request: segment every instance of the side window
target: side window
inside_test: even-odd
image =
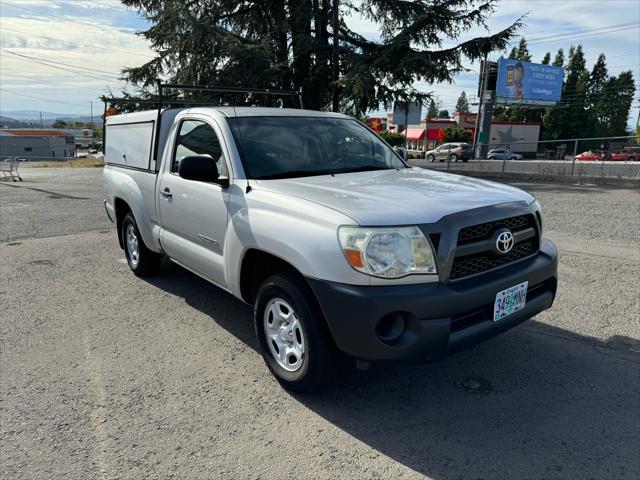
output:
[[[198,155],[207,155],[216,160],[218,170],[220,177],[228,177],[228,172],[226,164],[219,139],[212,127],[205,122],[197,120],[186,120],[181,123],[179,131],[173,160],[170,172],[177,173],[179,168],[180,162],[184,157]]]

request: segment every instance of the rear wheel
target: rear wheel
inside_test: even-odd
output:
[[[260,287],[254,309],[254,325],[262,356],[269,369],[282,386],[296,392],[310,392],[316,390],[329,381],[332,375],[334,362],[337,357],[337,350],[330,335],[323,316],[311,292],[302,279],[296,275],[284,273],[275,275],[267,279]]]
[[[449,156],[449,160],[452,162],[456,162],[457,160],[457,155],[453,154]]]
[[[151,275],[157,272],[162,256],[148,249],[144,243],[138,229],[135,218],[131,212],[128,212],[122,222],[122,236],[126,258],[129,265],[134,274],[141,277]]]

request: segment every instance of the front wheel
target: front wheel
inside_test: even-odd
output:
[[[431,154],[427,156],[427,160],[430,162],[434,162],[435,158],[434,155]]]
[[[133,214],[128,212],[122,222],[122,236],[126,258],[129,265],[134,274],[141,277],[151,275],[157,272],[161,259],[160,255],[148,249],[142,239]]]
[[[495,160],[495,157],[494,156],[490,156],[489,155],[488,160]]]
[[[302,393],[316,390],[330,380],[337,351],[323,316],[309,288],[299,276],[285,273],[275,275],[265,280],[259,289],[254,309],[254,325],[262,356],[269,369],[282,386],[290,390]]]

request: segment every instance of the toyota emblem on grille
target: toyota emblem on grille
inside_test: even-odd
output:
[[[515,244],[514,237],[511,231],[505,229],[498,234],[496,240],[495,246],[497,251],[502,254],[506,254],[510,252]]]

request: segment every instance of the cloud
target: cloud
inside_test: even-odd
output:
[[[154,57],[146,41],[134,33],[147,28],[148,24],[133,11],[126,8],[117,0],[2,0],[0,46],[15,52],[42,59],[86,67],[86,73],[101,79],[91,78],[19,59],[6,54],[0,55],[1,84],[0,101],[2,110],[42,108],[59,110],[64,107],[54,103],[47,104],[5,92],[23,93],[72,102],[94,100],[109,88],[118,93],[123,85],[116,77],[124,67],[140,65]],[[566,52],[571,44],[583,44],[589,67],[601,52],[607,54],[611,74],[617,74],[626,69],[632,69],[636,80],[640,79],[638,43],[639,29],[614,31],[603,35],[578,34],[578,32],[640,20],[640,2],[633,0],[502,0],[488,21],[489,30],[496,33],[527,12],[526,27],[522,32],[531,41],[530,48],[535,61],[540,61],[547,51],[554,53],[561,46]],[[459,93],[464,89],[469,97],[476,94],[478,76],[474,73],[464,73],[456,78],[454,83],[430,85],[417,81],[416,86],[424,91],[430,91],[442,101],[444,107],[452,111]],[[356,14],[344,19],[350,28],[371,40],[380,39],[378,25]],[[464,33],[459,40],[488,34],[484,28],[478,27]],[[541,38],[562,33],[566,35],[547,43]],[[468,62],[464,65],[477,71],[480,65]],[[493,55],[494,60],[507,52],[498,52]],[[96,73],[97,69],[111,74]],[[634,117],[638,114],[636,109],[631,113]]]

